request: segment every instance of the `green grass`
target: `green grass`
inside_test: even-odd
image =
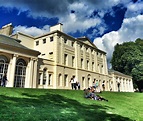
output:
[[[76,90],[78,91],[72,90],[66,90],[34,89],[11,88],[4,88],[0,87],[0,121],[143,121],[143,94],[141,93],[132,93],[104,92],[99,95],[101,95],[109,100],[109,102],[101,101],[96,101],[88,99],[83,98],[83,91],[81,90]]]

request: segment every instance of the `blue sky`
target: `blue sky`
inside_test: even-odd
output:
[[[0,27],[8,23],[12,23],[14,27],[13,33],[19,31],[35,36],[50,32],[49,31],[49,27],[54,25],[58,23],[63,23],[63,28],[64,32],[72,36],[77,37],[86,36],[100,49],[104,50],[107,54],[107,59],[109,63],[110,59],[114,50],[114,46],[118,43],[122,43],[128,41],[134,41],[138,38],[143,38],[143,0],[0,0]]]

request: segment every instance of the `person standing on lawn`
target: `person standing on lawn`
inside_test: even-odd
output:
[[[5,87],[6,85],[7,77],[6,73],[5,73],[2,78],[2,87]]]

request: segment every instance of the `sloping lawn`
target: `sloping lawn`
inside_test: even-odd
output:
[[[100,101],[96,101],[88,99],[83,98],[83,91],[81,90],[61,90],[39,89],[33,89],[11,88],[4,88],[0,87],[0,121],[143,121],[143,94],[141,93],[134,93],[102,92],[100,95],[108,99],[109,101],[110,102]]]

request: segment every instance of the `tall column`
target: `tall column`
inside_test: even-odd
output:
[[[125,89],[124,87],[126,93],[127,91],[127,79],[125,79]]]
[[[54,59],[56,65],[59,61],[58,56],[59,58],[58,47],[58,40],[59,38],[57,33],[55,34],[54,34],[53,38],[54,36]]]
[[[98,72],[98,68],[97,61],[97,52],[95,52],[94,55],[95,67],[95,72]]]
[[[130,81],[130,92],[134,92],[133,83],[132,78]]]
[[[108,74],[107,64],[106,55],[103,55],[103,72],[104,74]]]
[[[48,87],[49,83],[49,74],[47,69],[46,76],[46,87]]]
[[[113,91],[116,91],[116,79],[113,75]]]
[[[124,91],[123,88],[123,78],[121,78],[121,91],[123,92]]]
[[[29,71],[28,78],[28,86],[27,84],[28,88],[31,88],[32,87],[33,75],[33,70],[34,62],[33,58],[31,58],[29,64],[30,62],[29,66],[29,70],[28,73]]]
[[[89,50],[89,70],[92,71],[92,55],[90,47]]]
[[[38,79],[37,81],[38,77],[37,79],[39,73],[37,73],[37,66],[38,60],[36,58],[34,61],[34,65],[33,72],[34,70],[33,75],[33,88],[36,88],[38,83]]]
[[[40,75],[40,85],[43,85],[43,71]]]
[[[55,88],[57,88],[57,83],[58,77],[57,73],[58,75],[57,68],[58,68],[57,63],[59,63],[59,51],[58,53],[59,49],[58,50],[59,46],[58,47],[59,42],[58,39],[59,41],[59,37],[57,33],[55,33],[54,36],[54,58],[55,64],[54,69],[54,73],[53,77],[54,75],[53,79],[54,77],[53,81],[54,80],[53,84],[53,88],[57,89]]]
[[[83,45],[83,69],[86,69],[86,58],[85,47]]]
[[[78,81],[79,80],[78,73],[78,69],[80,65],[79,64],[79,57],[80,59],[78,52],[79,54],[79,46],[76,40],[75,45],[75,61],[76,69],[76,73],[75,71],[76,75],[75,77]]]
[[[12,59],[12,63],[10,71],[11,70],[10,74],[11,76],[11,77],[9,81],[11,81],[9,83],[9,87],[14,87],[14,83],[15,73],[16,64],[16,60],[18,56],[17,54],[14,54]]]

